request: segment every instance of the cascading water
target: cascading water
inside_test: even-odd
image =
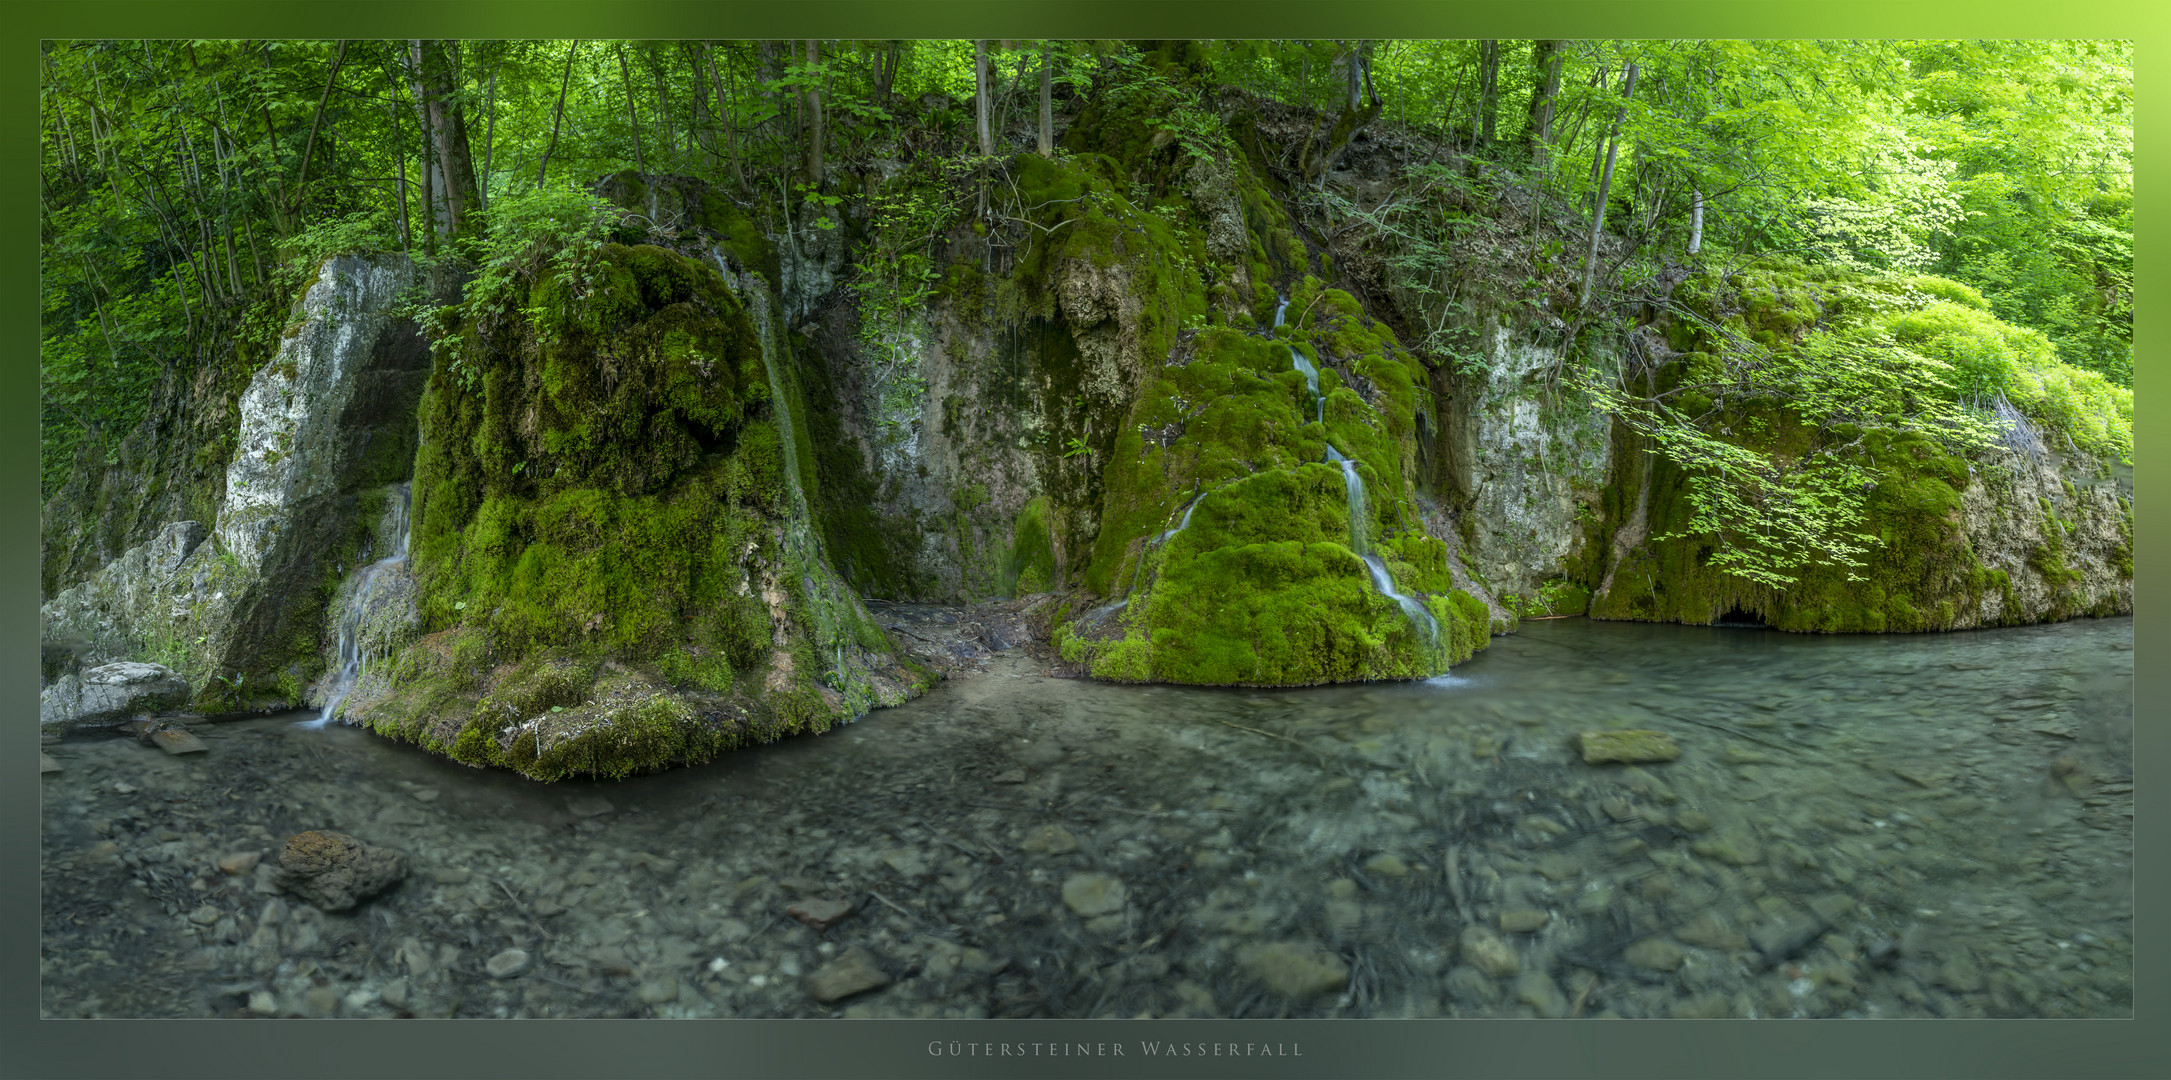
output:
[[[405,565],[408,555],[409,536],[410,484],[394,485],[395,498],[390,509],[391,518],[385,531],[392,537],[393,549],[387,556],[363,568],[339,623],[337,649],[339,667],[319,716],[315,720],[299,721],[297,727],[321,728],[331,720],[370,659],[361,642],[363,624],[369,613],[379,578]]]
[[[1289,347],[1294,369],[1305,375],[1308,388],[1315,401],[1315,420],[1323,424],[1324,398],[1319,389],[1319,376],[1316,368],[1292,343]],[[1284,314],[1289,301],[1282,298],[1277,308],[1273,324],[1276,329],[1280,328],[1284,322]]]
[[[1368,551],[1366,530],[1369,519],[1364,483],[1353,461],[1329,444],[1326,451],[1326,461],[1339,464],[1344,475],[1351,530],[1351,549],[1366,563],[1376,590],[1396,603],[1414,625],[1423,630],[1429,642],[1437,642],[1438,627],[1435,618],[1415,599],[1400,593],[1381,559]],[[1303,373],[1315,402],[1315,417],[1323,424],[1324,397],[1320,394],[1317,369],[1291,344],[1289,348],[1295,369]],[[1283,327],[1288,298],[1281,298],[1276,309],[1273,327]]]
[[[1339,464],[1344,474],[1351,528],[1351,548],[1366,564],[1375,587],[1383,595],[1395,601],[1412,623],[1423,630],[1429,642],[1437,641],[1437,624],[1430,612],[1414,599],[1399,592],[1382,559],[1369,552],[1367,537],[1368,509],[1362,477],[1357,471],[1355,463],[1330,445],[1327,450],[1327,461]]]

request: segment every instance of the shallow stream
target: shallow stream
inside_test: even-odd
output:
[[[1119,686],[1048,678],[1024,652],[847,727],[628,782],[545,785],[452,763],[349,727],[296,728],[302,713],[196,726],[209,751],[174,757],[125,737],[87,733],[45,747],[62,769],[43,777],[43,1007],[47,1016],[2077,1016],[2131,1016],[2132,620],[2122,618],[1953,634],[1836,637],[1567,620],[1532,621],[1439,680],[1284,691]],[[325,913],[279,893],[267,878],[280,840],[305,828],[336,829],[408,855],[408,880],[347,913]],[[1635,766],[1583,764],[1574,735],[1609,728],[1658,729],[1679,742],[1679,760]],[[820,931],[786,914],[810,899],[850,904],[851,913]]]

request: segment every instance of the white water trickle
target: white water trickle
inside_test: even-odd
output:
[[[1288,346],[1294,369],[1304,374],[1308,388],[1314,400],[1315,406],[1315,420],[1323,424],[1324,398],[1319,389],[1319,374],[1315,366],[1292,344]],[[1284,313],[1289,302],[1285,297],[1278,303],[1273,324],[1277,329],[1284,324]]]
[[[1375,587],[1381,594],[1395,601],[1412,623],[1424,632],[1429,643],[1437,640],[1437,622],[1428,610],[1413,598],[1399,593],[1383,561],[1368,551],[1367,525],[1369,520],[1364,485],[1354,461],[1343,455],[1330,444],[1327,450],[1327,461],[1340,465],[1344,475],[1351,530],[1350,547],[1366,564]]]
[[[389,531],[393,539],[393,552],[359,571],[358,583],[340,619],[337,646],[339,669],[319,716],[313,720],[298,721],[295,726],[320,729],[331,720],[370,659],[361,645],[362,624],[369,611],[379,577],[406,563],[408,555],[411,525],[409,517],[411,492],[409,483],[394,485],[395,497]]]

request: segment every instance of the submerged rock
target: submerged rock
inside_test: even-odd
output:
[[[803,981],[803,986],[808,995],[816,1001],[827,1004],[860,993],[888,985],[891,980],[876,957],[863,946],[851,946],[834,960],[806,976]]]
[[[1095,873],[1072,874],[1062,885],[1062,900],[1071,910],[1084,917],[1104,916],[1121,912],[1127,900],[1127,893],[1121,881],[1111,875]]]
[[[68,673],[40,693],[40,727],[47,732],[60,732],[78,726],[115,722],[136,714],[178,708],[189,699],[190,685],[170,669],[160,664],[125,661],[98,666],[78,675]]]
[[[1238,954],[1238,963],[1272,993],[1288,999],[1304,999],[1339,990],[1347,985],[1350,968],[1341,957],[1310,943],[1281,942],[1247,947]]]
[[[1577,738],[1584,763],[1591,764],[1618,762],[1631,764],[1677,760],[1681,751],[1670,735],[1650,730],[1586,731]]]
[[[274,880],[278,886],[327,911],[346,910],[404,878],[408,871],[405,857],[398,852],[370,845],[342,833],[310,829],[288,839],[280,854]]]

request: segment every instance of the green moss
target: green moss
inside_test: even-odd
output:
[[[1039,496],[1028,502],[1019,512],[1012,528],[1012,544],[1004,566],[1002,591],[1005,595],[1018,596],[1046,590],[1052,586],[1055,572],[1053,538],[1047,518],[1048,500],[1046,496]]]
[[[898,662],[887,638],[826,564],[798,506],[820,495],[812,470],[792,468],[814,455],[789,417],[806,415],[788,352],[765,343],[752,313],[713,267],[658,247],[606,247],[590,294],[574,295],[553,278],[532,285],[524,319],[471,320],[466,339],[435,371],[423,405],[426,438],[416,463],[411,559],[427,636],[393,661],[398,689],[358,710],[370,725],[472,763],[512,768],[541,779],[642,771],[797,732],[818,730],[926,685],[928,673]],[[489,656],[505,665],[487,676],[477,671]]]

